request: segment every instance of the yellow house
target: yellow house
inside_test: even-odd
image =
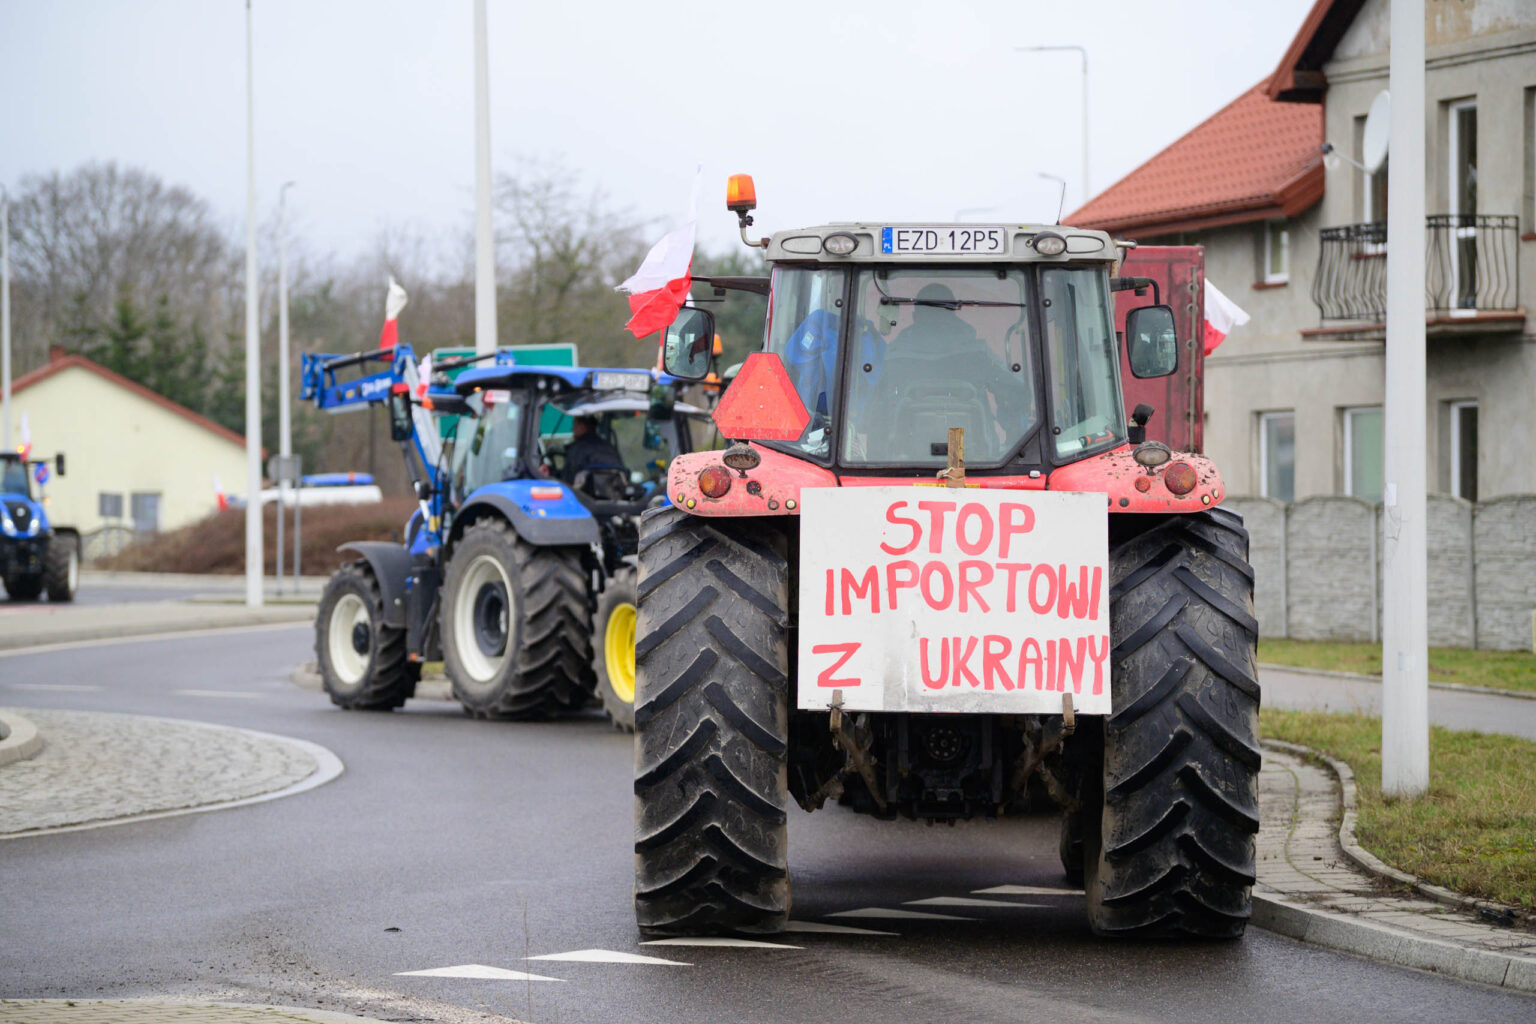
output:
[[[12,439],[20,438],[21,417],[25,414],[34,457],[51,459],[59,451],[66,455],[65,476],[52,475],[44,488],[50,520],[88,533],[112,525],[143,531],[174,529],[207,515],[217,509],[216,479],[226,488],[242,491],[245,478],[244,437],[86,358],[55,350],[50,363],[14,381],[12,401]]]

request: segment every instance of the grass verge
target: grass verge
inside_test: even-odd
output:
[[[1359,802],[1357,838],[1361,845],[1390,865],[1456,891],[1536,911],[1536,743],[1524,739],[1432,727],[1430,737],[1430,791],[1414,799],[1387,800],[1381,793],[1381,719],[1359,715],[1265,709],[1260,712],[1261,735],[1301,744],[1348,763],[1355,773]]]
[[[1451,648],[1429,648],[1429,681],[1536,693],[1536,653],[1528,651],[1498,651]],[[1259,661],[1269,664],[1380,676],[1382,671],[1381,645],[1368,643],[1312,642],[1278,639],[1261,639],[1259,643]]]

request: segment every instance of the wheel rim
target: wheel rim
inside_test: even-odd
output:
[[[488,553],[475,557],[462,577],[455,600],[452,628],[461,666],[471,681],[486,684],[499,674],[506,661],[515,604],[509,579],[498,558]]]
[[[328,651],[332,669],[339,680],[348,685],[358,683],[366,673],[370,659],[372,635],[371,620],[367,607],[359,596],[350,593],[342,596],[333,608],[328,629]],[[362,643],[359,651],[359,639]]]
[[[627,602],[616,606],[612,611],[606,625],[604,639],[604,653],[609,684],[615,695],[625,704],[633,704],[635,697],[635,638],[637,613],[635,605]]]

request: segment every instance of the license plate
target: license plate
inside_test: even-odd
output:
[[[882,227],[882,252],[886,254],[979,255],[1005,255],[1007,251],[1007,232],[1003,227],[910,226]]]

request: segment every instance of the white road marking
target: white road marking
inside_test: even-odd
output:
[[[894,908],[866,907],[858,909],[838,912],[826,916],[832,917],[908,919],[966,921],[976,920],[974,918],[952,915],[906,910]]]
[[[1043,907],[1045,904],[1025,903],[1004,900],[980,899],[965,897],[934,897],[919,900],[907,901],[905,905],[916,906],[984,907],[1005,908],[1022,908]]]
[[[98,692],[103,690],[103,686],[86,684],[59,684],[37,683],[12,683],[7,685],[9,689],[42,691],[65,692]]]
[[[303,628],[313,630],[313,621],[298,620],[279,622],[189,630],[177,630],[164,632],[57,642],[4,649],[0,649],[0,658],[32,655],[67,650],[103,646],[183,639],[192,639]]]
[[[457,966],[406,972],[396,972],[396,976],[418,976],[517,981],[538,981],[557,982],[565,980],[531,974],[523,972],[476,964],[469,964]]]
[[[784,932],[849,935],[882,936],[892,936],[899,937],[899,933],[862,928],[817,921],[789,921],[784,928]]]
[[[990,888],[972,891],[977,895],[1044,895],[1055,896],[1084,895],[1084,890],[1080,888],[1067,888],[1021,885],[1002,885]]]
[[[692,966],[687,963],[625,952],[600,949],[586,949],[577,951],[526,957],[525,960],[600,963]]]
[[[206,698],[255,699],[261,699],[264,695],[259,693],[236,691],[227,691],[192,689],[173,690],[172,695]]]
[[[688,946],[787,949],[800,949],[800,946],[756,940],[710,936],[685,937],[646,941],[640,944],[647,946]]]

